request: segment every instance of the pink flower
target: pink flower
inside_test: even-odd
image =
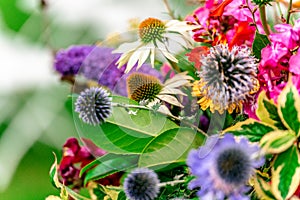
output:
[[[297,54],[296,54],[292,56],[291,57],[289,61],[289,71],[297,75],[300,75],[300,51],[298,48]]]
[[[175,73],[172,69],[172,67],[168,64],[166,63],[165,62],[161,68],[161,72],[164,77],[166,77],[168,74],[169,78],[172,78],[175,74]]]

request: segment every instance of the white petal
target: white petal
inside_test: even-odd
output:
[[[129,43],[125,43],[121,44],[118,48],[112,51],[112,53],[124,53],[135,50],[136,49],[141,45],[141,42],[139,41],[134,41],[136,42]]]
[[[152,68],[154,68],[155,56],[155,47],[153,47],[149,50],[151,51],[150,58]]]
[[[126,63],[127,63],[133,52],[133,51],[129,52],[128,52],[121,55],[121,56],[116,63],[117,64],[119,65],[116,67],[120,68]]]
[[[163,87],[163,89],[161,90],[159,94],[170,94],[179,95],[188,96],[179,89],[173,88],[166,86],[168,87]]]
[[[150,50],[152,50],[148,47],[144,47],[143,51],[142,49],[141,52],[142,50],[140,57],[137,68],[137,71],[141,66],[144,62],[145,62],[148,57],[150,53]]]
[[[170,53],[169,53],[164,44],[163,44],[159,42],[157,44],[158,48],[162,53],[165,57],[172,61],[176,63],[178,63],[178,60]]]
[[[134,52],[129,59],[127,65],[125,72],[126,73],[128,73],[134,66],[138,61],[140,59],[141,55],[143,52],[142,50],[138,49],[135,51]]]
[[[163,84],[166,86],[173,88],[178,87],[189,84],[189,80],[193,80],[193,78],[192,77],[187,75],[187,72],[185,72],[177,74],[170,79],[166,80],[167,81]]]
[[[163,105],[161,105],[158,110],[160,112],[165,114],[169,116],[174,116],[170,111],[167,106]]]
[[[161,100],[169,103],[176,106],[184,108],[182,107],[184,107],[174,96],[168,95],[157,95],[157,99],[158,98]]]
[[[170,21],[166,23],[166,29],[167,31],[184,32],[193,30],[200,27],[199,25],[191,25],[187,24],[187,21],[170,20]]]

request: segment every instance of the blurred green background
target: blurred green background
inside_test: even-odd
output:
[[[123,1],[117,0],[14,0],[0,0],[0,98],[0,200],[27,200],[44,199],[49,195],[59,195],[59,192],[51,184],[48,172],[54,160],[53,151],[60,159],[62,146],[68,137],[78,137],[76,132],[71,113],[67,112],[64,106],[70,92],[70,85],[60,82],[59,77],[53,70],[53,56],[55,51],[76,44],[91,44],[103,40],[111,34],[117,32],[126,32],[129,26],[128,21],[133,18],[144,19],[148,17],[155,17],[163,19],[170,19],[161,0],[127,0]],[[196,7],[187,7],[182,4],[186,1],[178,0],[171,0],[170,2],[177,16],[183,16]]]

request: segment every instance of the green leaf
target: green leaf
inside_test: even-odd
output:
[[[155,167],[157,168],[166,167],[169,165],[176,163],[185,162],[188,153],[192,148],[196,148],[200,146],[203,142],[205,137],[202,135],[197,133],[189,128],[176,128],[167,131],[163,133],[159,136],[152,140],[142,153],[139,160],[138,165],[140,167]]]
[[[266,93],[267,92],[263,91],[259,94],[258,101],[258,107],[256,111],[256,114],[261,121],[275,126],[279,129],[284,130],[286,130],[286,128],[281,121],[281,119],[278,113],[277,105],[274,104],[273,100],[269,100],[266,95]]]
[[[253,119],[248,119],[246,120],[238,123],[233,126],[228,128],[223,131],[225,133],[231,133],[237,136],[244,136],[248,138],[251,142],[256,142],[260,141],[263,136],[268,133],[274,130],[276,130],[276,127],[274,127],[268,124],[261,122],[259,122]]]
[[[128,114],[128,110],[124,108],[120,107],[113,107],[112,116],[106,120],[107,121],[99,126],[92,126],[84,123],[78,118],[78,113],[74,113],[74,118],[77,129],[81,137],[84,137],[92,140],[96,145],[105,150],[111,153],[122,154],[136,154],[141,153],[147,144],[151,141],[157,136],[167,130],[178,127],[176,124],[165,116],[164,115],[147,110],[135,108],[130,108],[131,111],[136,112],[136,115]],[[122,103],[126,104],[137,105],[137,102],[128,99],[124,97],[114,96],[112,101],[115,103]]]
[[[256,32],[254,42],[253,40],[252,50],[256,58],[260,59],[261,57],[261,50],[269,44],[270,44],[270,42],[267,36],[259,33],[260,32]]]
[[[278,105],[279,103],[278,111],[279,115],[281,118],[283,123],[288,129],[293,130],[299,137],[300,133],[300,97],[297,90],[290,80],[284,89],[283,89],[278,98]]]
[[[297,138],[294,133],[295,132],[279,130],[275,130],[275,131],[270,132],[263,137],[260,142],[260,144],[265,152],[265,153],[270,154],[277,154],[282,152],[286,150],[293,145]]]
[[[274,162],[274,165],[272,169],[272,179],[271,177],[272,185],[272,189],[274,196],[275,194],[276,199],[287,199],[293,195],[297,188],[299,184],[300,180],[300,166],[299,159],[300,161],[299,151],[298,151],[296,146],[294,145],[286,151],[282,153],[277,156]]]
[[[99,158],[91,164],[86,166],[80,171],[81,176],[84,172],[88,172],[87,173],[84,180],[85,185],[88,181],[93,180],[97,180],[105,177],[116,172],[123,171],[137,166],[138,156],[139,155],[129,155],[111,154],[107,154]],[[99,164],[95,167],[93,166],[97,163]]]

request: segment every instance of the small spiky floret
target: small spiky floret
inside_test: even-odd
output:
[[[138,168],[134,170],[125,178],[124,183],[124,190],[127,197],[131,200],[152,200],[156,198],[159,192],[159,188],[158,183],[159,185],[159,180],[157,175],[154,171],[147,168]]]
[[[105,121],[105,119],[109,117],[112,109],[111,104],[112,99],[109,94],[108,91],[102,88],[96,87],[91,87],[93,88],[88,88],[81,92],[75,104],[75,112],[79,113],[79,117],[87,124],[96,125],[100,124]]]
[[[241,47],[235,46],[230,50],[228,46],[222,44],[210,48],[210,53],[206,56],[202,56],[201,61],[201,71],[197,73],[201,80],[195,82],[193,88],[193,95],[201,98],[198,102],[203,110],[207,109],[209,107],[213,113],[216,109],[220,114],[227,110],[231,113],[235,110],[238,111],[242,108],[242,103],[246,101],[248,97],[259,89],[259,85],[256,76],[257,67],[256,60],[251,54],[249,47]]]
[[[160,82],[156,77],[147,75],[140,73],[133,73],[127,78],[127,82],[128,94],[130,98],[134,100],[139,102],[143,100],[147,100],[152,101],[159,93],[162,89],[162,86]]]

